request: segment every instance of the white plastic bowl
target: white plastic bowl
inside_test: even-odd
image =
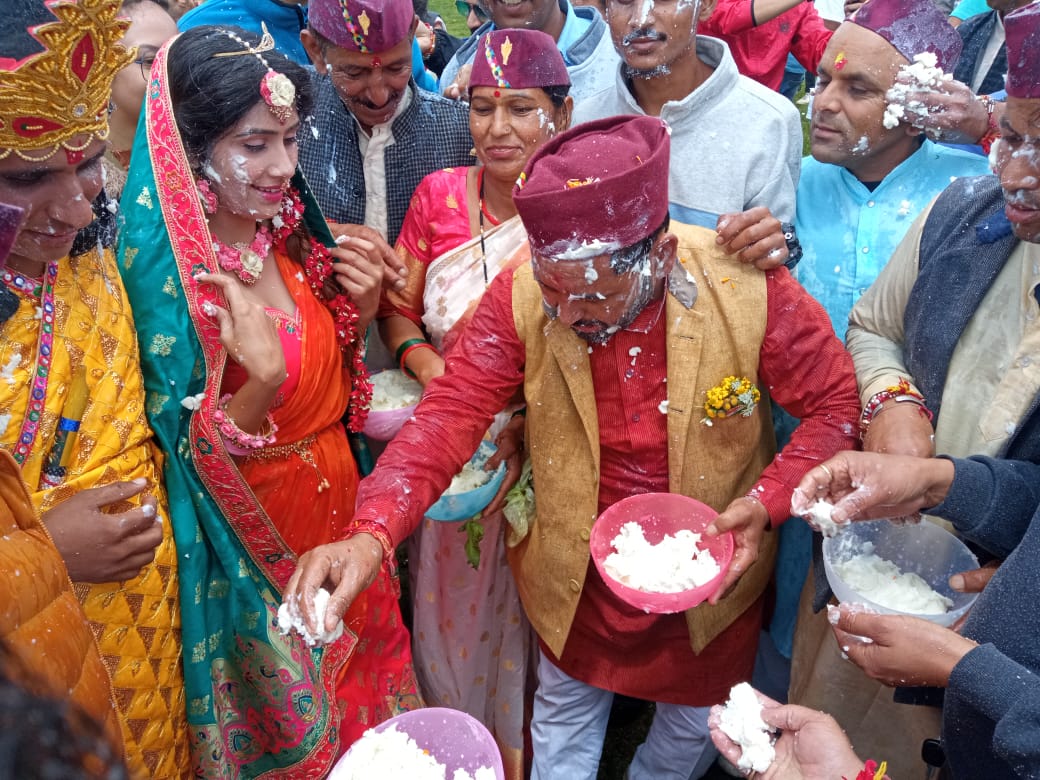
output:
[[[939,525],[925,521],[915,524],[898,524],[882,520],[869,522],[853,522],[837,536],[823,539],[823,557],[826,576],[834,595],[843,603],[860,603],[882,614],[906,614],[949,627],[967,612],[979,594],[955,592],[947,582],[951,575],[979,567],[978,560],[962,541]],[[953,601],[952,607],[943,614],[921,614],[905,613],[882,606],[861,595],[840,578],[834,568],[835,563],[845,561],[863,552],[863,542],[873,542],[875,555],[895,563],[902,571],[916,573],[937,592]]]

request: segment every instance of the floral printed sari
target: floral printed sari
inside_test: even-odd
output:
[[[358,476],[341,421],[350,396],[350,374],[337,343],[331,314],[311,293],[300,266],[284,255],[276,255],[277,265],[298,310],[276,317],[290,375],[270,412],[279,428],[277,441],[236,465],[227,451],[213,419],[220,397],[236,382],[215,321],[202,313],[205,302],[224,303],[217,289],[194,282],[195,273],[217,270],[209,232],[176,126],[166,79],[167,46],[159,53],[146,100],[146,135],[140,132],[124,195],[125,224],[119,259],[129,295],[137,312],[149,417],[167,457],[165,467],[180,568],[185,674],[196,777],[324,777],[341,751],[369,727],[398,712],[418,706],[406,631],[399,618],[397,582],[386,568],[347,612],[345,636],[326,647],[307,648],[297,635],[282,636],[275,623],[280,597],[301,552],[341,537],[352,519]],[[298,178],[307,208],[305,219],[313,234],[329,238],[319,211]]]

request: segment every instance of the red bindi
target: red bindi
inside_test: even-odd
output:
[[[494,93],[494,97],[498,98],[501,97],[501,94],[499,90],[495,90]]]
[[[379,56],[374,56],[372,60],[372,67],[377,68],[381,67],[381,60]]]

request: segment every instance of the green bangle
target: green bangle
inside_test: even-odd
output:
[[[396,349],[395,358],[395,362],[403,371],[402,361],[405,355],[405,353],[409,348],[417,345],[429,343],[425,338],[410,338],[401,343]]]

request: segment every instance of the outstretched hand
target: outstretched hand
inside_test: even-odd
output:
[[[307,627],[312,633],[333,632],[353,602],[375,579],[383,563],[383,547],[376,538],[366,533],[359,533],[343,541],[322,545],[301,555],[297,566],[283,594],[283,602],[297,604]],[[331,593],[325,615],[325,626],[318,626],[314,603],[318,589],[324,587]]]
[[[863,452],[845,451],[813,468],[803,478],[792,496],[792,513],[806,517],[812,505],[818,498],[834,505],[830,518],[837,523],[871,519],[913,517],[923,509],[940,503],[948,491],[954,476],[954,464],[947,459],[924,458]]]
[[[763,706],[761,714],[763,721],[781,732],[774,746],[776,754],[773,762],[767,770],[756,775],[756,780],[832,780],[843,777],[854,778],[863,767],[863,763],[856,755],[848,739],[834,718],[822,712],[795,705],[782,705],[756,691]],[[714,706],[708,722],[713,742],[725,758],[736,766],[741,756],[741,748],[722,732],[719,726],[722,706]]]
[[[903,106],[903,119],[933,140],[949,143],[974,144],[988,131],[989,117],[986,103],[974,94],[966,84],[955,80],[944,80],[937,86],[917,86],[909,76],[901,73],[897,78],[897,85],[886,93],[886,100]],[[1002,106],[994,105],[994,112],[1003,111]],[[994,120],[999,120],[999,115],[995,115]]]

